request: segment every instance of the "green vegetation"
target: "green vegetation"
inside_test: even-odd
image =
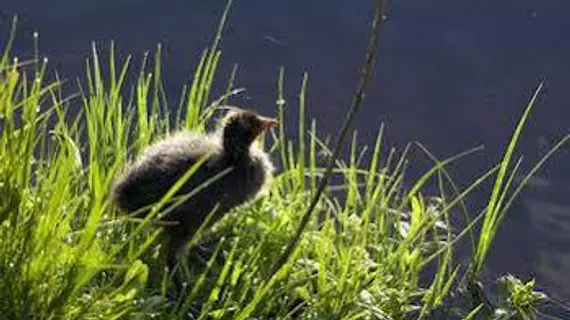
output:
[[[210,237],[212,253],[202,264],[196,263],[182,287],[185,294],[173,295],[170,273],[162,260],[163,240],[155,217],[164,207],[159,203],[154,214],[141,221],[118,212],[109,201],[109,188],[114,176],[151,141],[181,127],[202,132],[218,106],[240,91],[233,86],[234,72],[229,78],[227,93],[216,99],[210,99],[210,90],[221,55],[218,46],[227,9],[212,47],[205,50],[195,70],[192,85],[184,91],[177,114],[169,114],[161,81],[160,46],[152,58],[146,55],[134,88],[125,87],[125,78],[132,68],[130,59],[117,63],[112,46],[109,62],[101,62],[94,46],[92,58],[88,61],[85,81],[76,95],[63,96],[63,81],[47,81],[47,62],[12,60],[9,40],[0,61],[0,312],[5,319],[392,319],[461,318],[532,319],[546,297],[534,290],[532,281],[525,284],[510,276],[500,280],[501,295],[487,299],[489,291],[477,281],[496,233],[514,197],[521,189],[510,190],[521,161],[511,165],[514,149],[535,99],[530,102],[507,148],[503,161],[464,189],[458,189],[445,169],[446,165],[479,149],[470,150],[451,159],[439,160],[427,152],[435,166],[408,188],[403,184],[411,145],[398,152],[382,145],[383,127],[369,155],[359,148],[355,131],[348,160],[337,159],[332,172],[338,184],[329,184],[288,260],[273,273],[273,267],[292,238],[317,189],[318,182],[326,171],[320,164],[332,151],[318,136],[317,124],[313,119],[306,129],[305,100],[308,77],[302,79],[298,108],[284,108],[284,70],[280,71],[277,84],[277,109],[282,120],[286,112],[299,114],[299,143],[290,142],[283,125],[268,139],[273,156],[283,165],[268,194],[255,202],[241,207],[203,234]],[[463,200],[487,178],[496,181],[486,209],[471,221]],[[470,236],[474,254],[471,265],[461,265],[456,257],[455,243]],[[429,181],[440,185],[440,194],[427,196],[421,191]],[[466,225],[451,227],[450,215],[464,212]],[[544,159],[566,142],[566,136]],[[473,227],[483,221],[479,233]],[[540,162],[525,180],[544,162]]]

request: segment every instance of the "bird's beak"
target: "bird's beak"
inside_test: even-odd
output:
[[[262,131],[265,131],[270,129],[274,127],[278,124],[278,120],[275,118],[274,118],[259,116],[259,118],[261,122],[261,127]]]

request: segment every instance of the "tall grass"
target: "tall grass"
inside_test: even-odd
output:
[[[236,94],[233,72],[225,95],[212,100],[210,90],[221,54],[218,46],[231,3],[227,4],[211,48],[206,49],[196,66],[191,88],[185,89],[175,118],[166,110],[160,63],[161,48],[144,58],[134,87],[128,88],[125,80],[132,69],[130,57],[117,63],[112,45],[108,62],[102,62],[95,46],[86,67],[86,77],[77,96],[63,97],[63,82],[46,80],[47,64],[39,59],[25,63],[11,60],[9,40],[0,61],[0,197],[0,313],[7,319],[189,319],[423,319],[453,314],[469,319],[480,314],[487,293],[480,291],[470,299],[474,306],[455,304],[462,287],[476,282],[502,219],[519,188],[507,196],[515,171],[508,171],[513,151],[534,100],[530,104],[514,134],[503,161],[466,187],[449,194],[444,186],[453,184],[444,167],[479,149],[473,149],[445,160],[434,159],[435,166],[408,188],[404,183],[410,148],[384,150],[382,126],[374,145],[366,156],[354,132],[348,159],[336,158],[330,171],[340,184],[327,183],[322,197],[311,203],[318,191],[317,181],[327,173],[322,156],[334,153],[319,136],[317,122],[305,119],[305,101],[308,76],[303,77],[299,98],[299,142],[289,141],[283,123],[271,137],[274,158],[281,161],[282,171],[276,176],[267,195],[234,211],[203,234],[211,239],[210,254],[194,260],[182,284],[176,288],[163,258],[164,244],[156,217],[168,209],[165,198],[146,219],[136,219],[118,212],[109,201],[109,189],[114,177],[148,144],[175,129],[184,128],[203,132],[216,107]],[[494,175],[496,182],[486,211],[461,229],[450,225],[450,216],[474,188]],[[504,294],[514,315],[535,315],[533,307],[544,298],[535,294],[531,285],[507,278]],[[455,244],[468,234],[477,242],[471,266],[459,265]],[[279,71],[277,87],[277,108],[284,124],[284,70]],[[441,194],[427,195],[422,191],[430,180],[441,184]],[[317,215],[308,217],[302,231],[298,232],[303,216],[314,205]],[[298,237],[290,256],[283,260],[283,252],[293,237]],[[478,236],[472,230],[479,219],[484,223]]]

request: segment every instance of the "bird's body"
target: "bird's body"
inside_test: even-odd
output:
[[[212,222],[217,220],[233,208],[255,198],[268,182],[272,175],[273,167],[268,155],[254,143],[255,137],[275,124],[275,120],[262,117],[248,111],[238,110],[229,114],[219,130],[205,135],[200,135],[186,131],[179,132],[150,146],[134,164],[114,183],[113,194],[117,206],[124,211],[133,212],[158,202],[179,179],[199,161],[205,160],[175,194],[182,196],[191,192],[207,183],[205,187],[177,206],[164,219],[177,222],[179,226],[168,227],[167,231],[173,240],[175,248],[190,238],[212,212]]]
[[[216,215],[222,214],[234,207],[251,199],[260,191],[271,176],[272,166],[266,154],[256,146],[252,146],[249,151],[249,156],[235,161],[223,153],[220,137],[216,134],[201,136],[186,131],[182,131],[151,146],[119,182],[115,188],[115,196],[118,206],[125,211],[133,212],[143,207],[151,205],[159,201],[172,186],[191,168],[205,156],[210,155],[180,188],[176,195],[188,194],[205,183],[209,183],[206,188],[196,193],[180,205],[165,219],[178,221],[183,225],[201,220],[217,206]]]

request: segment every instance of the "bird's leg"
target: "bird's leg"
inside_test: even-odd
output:
[[[180,226],[182,222],[178,221],[160,220],[162,221],[157,221],[156,224],[160,226],[167,227],[171,227]]]

